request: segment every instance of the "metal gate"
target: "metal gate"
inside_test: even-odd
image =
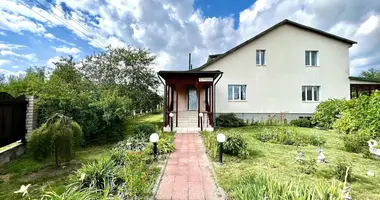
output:
[[[27,102],[24,95],[15,98],[9,94],[4,92],[0,92],[0,147],[10,144],[19,140],[25,142],[26,128],[26,116]]]

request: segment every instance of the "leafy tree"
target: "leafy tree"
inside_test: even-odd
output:
[[[159,83],[155,72],[150,66],[152,65],[155,58],[149,51],[142,49],[136,49],[131,47],[123,48],[112,48],[108,47],[106,52],[103,52],[96,55],[89,56],[81,62],[80,70],[90,81],[108,88],[117,86],[122,93],[130,97],[132,101],[133,110],[146,110],[146,105],[153,107],[161,102],[161,98],[157,94],[157,90]]]
[[[363,77],[367,78],[380,80],[380,69],[370,68],[369,70],[361,72],[360,76]]]

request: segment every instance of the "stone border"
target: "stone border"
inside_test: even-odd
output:
[[[0,151],[0,166],[2,165],[10,162],[16,158],[24,154],[26,148],[24,144],[20,142],[20,143],[17,144],[11,147],[4,150]]]
[[[202,151],[204,151],[206,155],[209,166],[209,169],[211,173],[212,177],[213,178],[215,183],[214,188],[215,194],[214,192],[213,196],[214,194],[213,199],[218,200],[226,200],[227,198],[226,194],[222,187],[218,184],[218,180],[214,169],[214,162],[213,162],[208,154],[207,149],[205,145],[203,137],[202,138],[201,133],[199,133],[199,137],[201,137],[201,140],[203,144],[202,147],[203,148]],[[215,196],[216,195],[218,196]]]
[[[165,157],[166,155],[165,159],[162,164],[162,169],[161,167],[160,173],[154,185],[153,184],[152,195],[149,199],[150,200],[155,200],[155,197],[158,191],[162,178],[164,174],[165,168],[166,170],[167,165],[170,155],[171,154],[166,154]]]

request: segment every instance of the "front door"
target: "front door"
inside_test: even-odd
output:
[[[188,92],[188,110],[190,110],[194,111],[198,109],[198,105],[197,92],[196,88],[192,86],[193,87],[189,87]]]

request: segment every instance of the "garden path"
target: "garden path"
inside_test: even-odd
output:
[[[197,200],[213,200],[222,198],[215,183],[212,173],[212,167],[206,155],[204,146],[201,137],[199,133],[187,133],[185,134],[176,134],[175,143],[176,148],[175,152],[170,155],[165,171],[160,184],[158,192],[155,198],[158,200],[172,200],[176,199]]]

